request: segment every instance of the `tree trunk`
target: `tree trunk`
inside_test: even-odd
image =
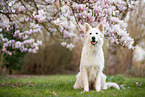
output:
[[[0,70],[2,77],[4,75],[3,72],[3,67],[2,69],[3,61],[3,51],[0,55]]]
[[[105,70],[106,74],[111,75],[116,75],[116,59],[117,49],[117,45],[115,43],[111,43],[108,49],[107,55],[106,58],[106,65]]]
[[[118,46],[117,50],[116,61],[116,65],[117,63],[116,67],[117,71],[116,73],[128,74],[130,71],[132,66],[132,62],[131,64],[132,60],[133,50],[131,50],[127,48],[125,48]]]

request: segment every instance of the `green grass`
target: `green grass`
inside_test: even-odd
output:
[[[4,78],[2,79],[0,76],[0,97],[145,97],[145,78],[132,78],[120,76],[111,76],[107,78],[107,81],[113,81],[119,84],[120,85],[125,84],[124,88],[127,88],[125,89],[121,88],[121,90],[117,90],[112,88],[98,92],[94,91],[96,90],[91,90],[88,92],[81,92],[84,90],[75,90],[74,91],[73,86],[75,82],[75,75],[53,75],[49,76],[41,76],[23,77],[18,77],[14,78],[10,77]],[[138,82],[138,84],[135,83]],[[56,92],[56,96],[55,94]]]

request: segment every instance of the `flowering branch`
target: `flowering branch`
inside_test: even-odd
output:
[[[83,33],[84,33],[83,29],[83,24],[87,22],[88,23],[92,26],[95,27],[99,22],[103,22],[104,24],[105,36],[110,42],[114,42],[124,47],[128,47],[130,49],[134,49],[133,45],[134,41],[133,40],[129,35],[126,30],[127,24],[123,19],[126,17],[127,12],[135,8],[135,4],[137,4],[138,3],[134,0],[116,0],[118,1],[112,0],[76,0],[45,0],[41,1],[33,0],[33,2],[29,1],[27,2],[20,0],[10,0],[6,1],[1,4],[0,13],[0,22],[1,20],[0,29],[0,39],[3,43],[1,49],[2,47],[2,52],[6,53],[10,55],[14,52],[8,48],[14,49],[18,49],[22,52],[36,53],[38,49],[38,45],[42,43],[40,41],[36,42],[35,41],[31,36],[33,34],[39,33],[37,32],[43,33],[44,30],[48,32],[48,35],[58,43],[65,47],[66,47],[71,50],[74,46],[71,42],[74,38],[74,37],[79,36]],[[6,32],[9,35],[5,35]],[[14,33],[9,33],[12,31]],[[68,40],[70,40],[69,42],[68,44]]]

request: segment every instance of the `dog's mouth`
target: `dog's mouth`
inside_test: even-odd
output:
[[[92,46],[93,45],[97,44],[97,41],[91,41]]]

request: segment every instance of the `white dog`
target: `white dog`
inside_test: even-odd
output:
[[[110,83],[112,82],[106,83],[106,77],[103,73],[104,63],[104,55],[102,47],[103,45],[103,36],[104,38],[103,29],[103,23],[100,23],[98,27],[96,28],[92,28],[89,24],[85,24],[85,31],[84,44],[81,56],[80,67],[80,72],[77,74],[76,79],[77,77],[74,87],[74,89],[78,89],[80,88],[84,89],[84,91],[88,92],[89,90],[89,88],[94,89],[98,92],[99,91],[102,89],[106,89],[110,87],[113,87],[119,90],[120,90],[120,87],[115,83]]]

